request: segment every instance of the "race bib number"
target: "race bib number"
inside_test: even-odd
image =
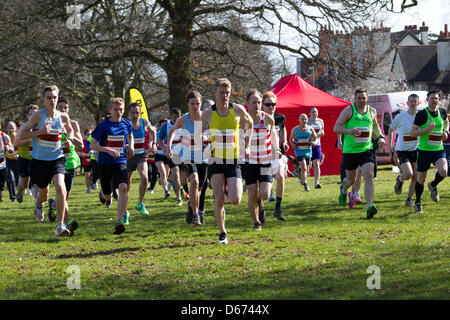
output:
[[[135,138],[134,141],[134,153],[137,154],[141,154],[145,152],[145,138]]]
[[[416,145],[418,140],[418,138],[416,137],[412,137],[411,138],[410,133],[405,133],[403,137],[403,141],[404,145],[408,147],[412,147]]]
[[[355,142],[358,143],[365,143],[369,142],[370,136],[370,128],[368,127],[361,127],[356,129],[359,129],[361,133],[360,136],[356,137],[355,138]]]
[[[56,149],[61,147],[61,140],[62,132],[56,129],[52,129],[49,133],[45,134],[39,135],[39,144],[40,146],[49,148]]]
[[[440,146],[442,138],[442,134],[441,132],[431,131],[429,137],[428,141],[428,145],[435,146]]]
[[[6,167],[5,155],[3,151],[1,152],[0,153],[0,170],[5,169]]]
[[[124,145],[125,137],[124,135],[116,136],[108,135],[107,140],[106,147],[108,147],[120,153],[121,154],[123,153],[123,149]]]

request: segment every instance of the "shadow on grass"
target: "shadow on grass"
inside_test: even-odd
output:
[[[102,251],[100,251],[78,254],[80,253],[74,254],[66,254],[60,255],[55,257],[55,259],[60,259],[81,258],[91,258],[97,256],[102,256],[113,255],[115,254],[129,252],[140,251],[143,249],[141,248],[119,248],[115,249]]]

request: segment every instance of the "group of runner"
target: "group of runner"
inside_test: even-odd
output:
[[[122,234],[131,220],[127,208],[133,172],[138,171],[140,178],[138,200],[134,208],[143,216],[150,215],[144,203],[146,191],[152,193],[158,176],[166,197],[170,197],[168,177],[170,177],[178,206],[183,206],[182,193],[189,200],[185,221],[195,227],[204,224],[205,194],[210,184],[214,199],[214,214],[219,230],[219,243],[228,243],[225,203],[240,204],[243,191],[243,179],[248,195],[248,208],[254,231],[260,231],[266,222],[264,202],[271,198],[273,177],[277,180],[274,217],[281,221],[286,221],[282,208],[287,166],[284,154],[292,147],[300,170],[300,182],[306,191],[310,191],[307,180],[310,164],[314,170],[314,188],[320,189],[320,165],[323,160],[319,139],[324,136],[324,125],[315,107],[310,110],[310,118],[305,114],[299,115],[299,125],[293,128],[288,139],[283,115],[276,113],[277,96],[272,92],[261,93],[254,88],[247,93],[245,106],[230,102],[232,87],[229,79],[221,78],[214,85],[214,101],[204,100],[198,91],[192,90],[186,95],[187,113],[182,114],[180,109],[172,109],[170,120],[160,119],[156,128],[146,119],[141,118],[141,106],[137,103],[130,104],[125,111],[123,98],[111,98],[108,108],[109,114],[93,131],[86,129],[82,136],[78,122],[69,118],[69,99],[60,96],[57,86],[47,86],[42,95],[44,108],[31,105],[27,111],[27,119],[11,140],[5,133],[0,140],[0,187],[6,174],[2,174],[6,166],[6,153],[18,157],[18,175],[17,202],[22,203],[25,189],[31,182],[35,187],[35,219],[41,223],[44,219],[44,207],[47,202],[49,220],[57,222],[55,235],[72,237],[79,224],[69,217],[68,200],[78,166],[84,166],[86,194],[97,188],[96,180],[100,180],[99,201],[109,209],[113,198],[117,198],[117,212],[112,234]],[[402,172],[395,183],[395,192],[400,195],[403,182],[412,179],[406,203],[412,205],[412,195],[416,193],[415,212],[422,212],[421,199],[427,172],[432,162],[437,168],[435,179],[427,185],[434,201],[439,201],[438,185],[447,174],[447,164],[443,144],[448,138],[448,124],[446,111],[438,110],[439,93],[431,90],[428,95],[428,108],[417,113],[418,97],[412,94],[408,100],[409,109],[395,118],[389,133],[389,146],[392,146],[393,132],[397,131],[395,146]],[[355,103],[343,110],[335,124],[334,131],[343,136],[343,159],[346,176],[340,188],[339,204],[352,208],[357,200],[354,194],[347,197],[347,190],[354,185],[360,171],[365,180],[364,193],[367,204],[366,217],[370,220],[375,214],[373,173],[376,160],[371,138],[376,137],[380,149],[385,143],[377,122],[376,110],[367,105],[367,91],[359,88],[355,93]],[[56,199],[48,199],[49,185],[52,181],[55,187]],[[127,110],[129,119],[122,118]]]

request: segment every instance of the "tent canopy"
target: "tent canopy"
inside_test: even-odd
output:
[[[335,147],[337,136],[333,131],[334,125],[339,115],[343,109],[351,104],[351,103],[327,93],[311,85],[296,74],[292,74],[282,78],[269,90],[274,92],[277,97],[277,105],[276,112],[285,115],[286,121],[287,139],[288,139],[292,128],[299,124],[298,118],[301,113],[305,113],[309,116],[309,112],[312,107],[317,107],[319,116],[324,122],[324,126],[325,136],[321,138],[321,146],[325,159],[321,167],[321,175],[330,175],[339,174],[342,152]],[[294,151],[290,149],[287,154],[294,155]],[[292,165],[289,170],[293,170]]]

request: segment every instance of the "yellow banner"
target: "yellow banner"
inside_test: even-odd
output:
[[[129,90],[130,96],[130,102],[133,103],[137,103],[141,105],[141,118],[143,118],[149,120],[146,105],[144,99],[142,95],[138,89],[134,88],[130,88]]]

